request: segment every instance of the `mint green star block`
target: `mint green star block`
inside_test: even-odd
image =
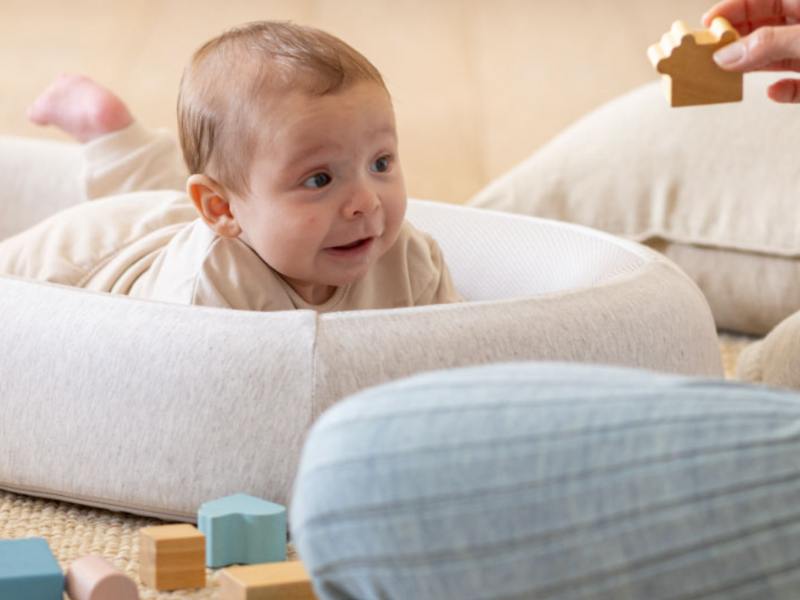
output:
[[[286,510],[284,506],[245,494],[237,494],[203,503],[198,512],[198,529],[206,536],[206,565],[211,568],[215,568],[236,564],[244,565],[284,561],[286,557],[287,525]]]
[[[62,600],[64,588],[64,575],[45,538],[25,538],[27,539],[0,540],[0,599],[49,600]]]

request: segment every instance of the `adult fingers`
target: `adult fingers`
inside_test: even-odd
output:
[[[783,103],[800,103],[800,80],[792,79],[784,79],[774,83],[768,87],[767,94],[773,101]]]
[[[800,59],[800,25],[790,25],[792,26],[762,27],[737,41],[726,46],[716,52],[713,59],[724,69],[740,72],[759,70],[766,66],[783,61],[791,61]]]
[[[743,36],[762,26],[782,24],[797,22],[800,17],[800,0],[720,0],[703,15],[702,20],[705,27],[709,27],[714,18],[721,16],[726,18]]]
[[[758,69],[759,71],[782,72],[791,71],[800,72],[800,59],[787,59],[770,63]]]

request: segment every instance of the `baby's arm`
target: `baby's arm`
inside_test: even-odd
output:
[[[187,173],[174,138],[166,132],[150,130],[135,122],[124,129],[96,139],[84,145],[84,163],[83,182],[87,199],[93,199],[114,194],[139,191],[167,189],[184,191],[186,185]]]
[[[441,249],[438,244],[429,234],[416,231],[417,242],[414,246],[418,250],[409,252],[409,269],[412,274],[412,279],[426,282],[423,287],[415,291],[414,306],[460,302],[465,300],[455,287]]]
[[[84,145],[85,166],[83,176],[83,185],[87,199],[126,192],[159,189],[183,189],[187,175],[174,138],[167,133],[150,131],[135,122],[126,106],[119,97],[90,79],[82,76],[61,75],[35,100],[27,115],[34,123],[58,127]]]
[[[431,251],[431,256],[434,264],[438,269],[438,277],[437,284],[431,289],[432,295],[430,299],[426,304],[436,304],[461,302],[465,300],[456,289],[441,250],[437,243],[431,239],[432,244]]]

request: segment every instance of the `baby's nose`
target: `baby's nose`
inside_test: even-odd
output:
[[[380,202],[378,194],[368,186],[362,185],[354,188],[346,205],[346,213],[350,216],[356,216],[360,214],[369,214],[376,210],[379,206]]]

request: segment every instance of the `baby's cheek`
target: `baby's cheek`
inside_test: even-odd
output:
[[[321,230],[321,219],[316,215],[309,215],[303,218],[294,229],[294,234],[300,243],[313,244],[319,243],[324,236],[326,232]]]
[[[330,224],[326,224],[326,222],[320,215],[312,214],[305,218],[302,229],[304,237],[307,241],[321,242],[329,235]]]
[[[392,213],[390,217],[392,221],[393,228],[397,229],[399,230],[405,217],[406,211],[406,202],[404,197],[392,205]]]

